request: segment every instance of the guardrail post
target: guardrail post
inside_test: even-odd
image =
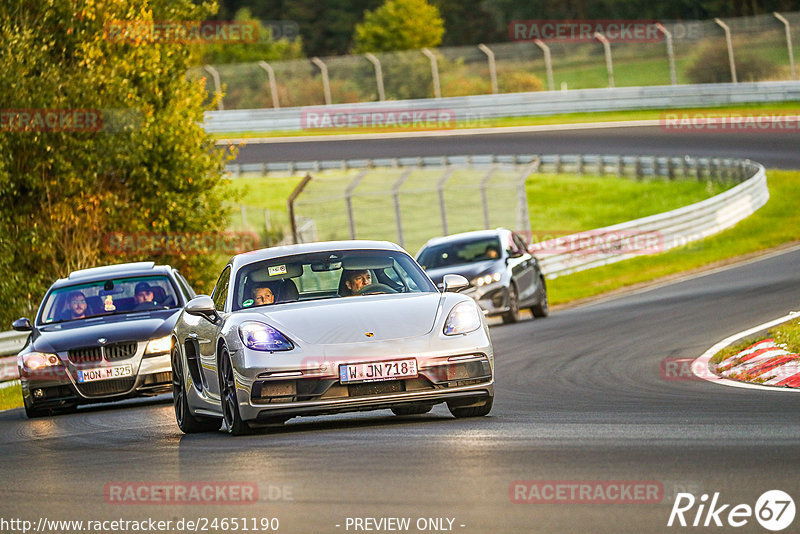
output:
[[[408,178],[410,175],[413,169],[407,169],[393,185],[392,192],[396,223],[398,235],[398,243],[401,247],[405,247],[404,240],[400,207],[399,196],[399,190]]]
[[[274,71],[270,64],[264,61],[259,61],[258,65],[267,72],[269,81],[270,88],[273,104],[273,109],[280,109],[277,87]]]
[[[491,86],[492,90],[492,94],[498,94],[498,89],[497,76],[496,69],[495,56],[493,52],[489,47],[482,43],[478,44],[478,48],[487,55]]]
[[[773,14],[778,20],[784,24],[787,43],[788,52],[789,56],[790,64],[791,75],[792,79],[797,79],[796,74],[793,51],[791,35],[790,30],[790,23],[784,16],[777,12],[773,12]]]
[[[617,158],[617,176],[620,177],[624,176],[624,159],[622,155],[618,155]]]
[[[368,172],[368,169],[364,169],[349,183],[345,191],[345,197],[346,209],[350,239],[356,239],[356,231],[352,201],[353,192],[363,179]]]
[[[371,53],[366,53],[365,55],[366,59],[370,61],[374,65],[378,93],[379,101],[385,101],[385,94],[383,77],[381,64],[379,60],[376,56]]]
[[[605,58],[608,75],[609,83],[609,88],[614,88],[615,86],[613,70],[613,66],[611,54],[610,43],[606,37],[599,32],[595,32],[594,37],[600,41],[603,45],[605,54]]]
[[[318,57],[311,57],[311,62],[315,64],[320,70],[322,75],[324,96],[326,106],[327,105],[331,105],[331,96],[327,65]]]
[[[221,83],[218,71],[210,65],[204,65],[203,69],[210,73],[214,82],[215,92],[219,97],[217,108],[219,110],[223,112],[224,108],[222,100],[222,96]]]
[[[296,219],[294,209],[294,204],[296,199],[302,192],[306,186],[312,179],[312,175],[307,173],[301,181],[295,188],[290,195],[287,201],[288,214],[289,218],[292,237],[294,244],[298,244],[298,235]]]
[[[656,24],[660,31],[664,34],[667,51],[670,73],[671,85],[677,85],[677,80],[672,35],[660,22]]]
[[[443,235],[449,235],[446,212],[446,206],[444,194],[444,188],[446,183],[453,174],[455,169],[450,168],[442,175],[437,184],[437,188],[442,226]]]
[[[673,162],[671,157],[670,156],[666,156],[667,175],[670,181],[674,181],[675,179],[675,172]]]
[[[643,170],[642,166],[641,157],[637,155],[638,156],[635,156],[634,164],[634,168],[635,176],[637,180],[642,180],[644,176],[643,174]]]
[[[429,58],[431,65],[431,71],[433,80],[434,98],[441,98],[441,92],[439,76],[438,67],[438,63],[435,55],[427,48],[423,48],[422,52],[425,56]]]
[[[582,175],[583,175],[584,171],[584,166],[585,162],[583,153],[578,155],[577,166],[577,174]]]
[[[490,218],[487,193],[488,183],[496,171],[496,168],[492,167],[481,180],[480,185],[480,190],[484,222],[484,229],[490,229]]]
[[[550,91],[554,91],[555,87],[552,66],[551,54],[549,46],[544,43],[541,39],[535,39],[534,42],[543,52],[544,56],[546,71],[548,84],[548,88]]]
[[[560,154],[555,156],[554,167],[554,171],[557,175],[558,174],[562,172],[562,159]]]
[[[727,46],[732,83],[738,83],[732,43],[731,33],[729,27],[720,19],[715,17],[714,22],[716,23],[724,30]]]

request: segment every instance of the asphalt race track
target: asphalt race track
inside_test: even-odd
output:
[[[497,361],[495,407],[490,417],[455,421],[441,405],[428,415],[399,418],[387,411],[292,420],[283,427],[252,436],[233,438],[221,433],[185,436],[177,429],[169,397],[82,409],[76,414],[27,421],[21,409],[0,413],[0,458],[2,517],[33,521],[50,520],[193,520],[200,518],[279,518],[281,533],[391,532],[366,521],[356,530],[354,518],[410,518],[409,532],[597,532],[728,531],[732,527],[666,527],[676,492],[719,495],[719,504],[730,504],[720,520],[738,503],[754,507],[763,491],[779,489],[800,500],[800,393],[753,391],[692,380],[667,379],[660,370],[664,358],[694,358],[723,337],[797,309],[800,298],[800,247],[783,253],[661,287],[554,313],[550,318],[491,328]],[[513,503],[513,489],[516,481],[619,481],[656,483],[663,489],[656,503]],[[103,493],[110,486],[132,482],[164,483],[177,481],[224,482],[258,486],[258,502],[203,505],[115,502]],[[770,143],[730,147],[732,154],[790,168],[800,162],[785,140],[775,139],[777,146],[769,161]],[[563,139],[562,152],[637,152],[634,147],[577,146]],[[556,152],[525,139],[502,146],[504,152]],[[332,158],[311,144],[301,159]],[[737,532],[765,532],[753,516]],[[716,154],[728,147],[728,135],[716,139]],[[491,153],[499,147],[490,140],[481,152]],[[471,152],[452,141],[453,154]],[[278,151],[286,146],[257,145],[263,150]],[[693,522],[698,506],[685,513],[687,521]],[[648,152],[677,153],[674,146]],[[415,144],[433,151],[428,139]],[[350,152],[357,153],[361,143],[351,143]],[[411,152],[414,143],[395,147]],[[798,517],[786,532],[797,531]]]

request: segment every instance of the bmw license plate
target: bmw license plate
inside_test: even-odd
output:
[[[125,364],[127,365],[80,370],[78,372],[78,382],[82,383],[86,382],[128,377],[133,376],[133,368],[131,364]]]
[[[415,359],[399,360],[340,365],[339,370],[340,382],[344,384],[346,383],[369,382],[400,379],[405,378],[413,378],[418,376],[417,363]]]

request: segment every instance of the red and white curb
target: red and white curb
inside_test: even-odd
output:
[[[751,389],[790,392],[800,392],[800,355],[791,353],[775,343],[773,339],[765,339],[726,359],[718,365],[716,369],[723,369],[721,377],[710,370],[709,363],[712,357],[725,348],[738,341],[752,335],[791,320],[800,316],[800,312],[792,312],[787,315],[730,336],[714,345],[692,363],[691,370],[698,378],[723,385]],[[758,384],[732,379],[737,377],[745,379],[766,378],[763,383]]]

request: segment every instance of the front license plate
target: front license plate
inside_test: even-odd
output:
[[[86,382],[128,377],[133,376],[133,368],[131,364],[128,364],[119,366],[96,368],[92,369],[80,370],[78,372],[78,382],[82,383]]]
[[[417,367],[417,363],[415,359],[399,360],[340,365],[339,369],[340,381],[342,383],[372,382],[376,381],[393,380],[405,378],[413,378],[418,376]]]

